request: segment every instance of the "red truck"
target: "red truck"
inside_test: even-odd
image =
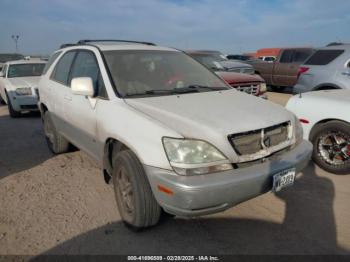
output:
[[[237,89],[237,90],[263,98],[267,99],[266,90],[267,92],[266,84],[263,78],[256,74],[251,74],[231,72],[226,70],[225,67],[220,64],[220,61],[217,61],[215,57],[207,53],[202,53],[198,51],[194,51],[190,52],[185,52],[201,63],[209,69],[213,71],[224,80],[232,87]]]
[[[251,63],[253,66],[256,74],[259,74],[266,82],[266,84],[276,88],[283,87],[288,87],[293,86],[296,84],[299,72],[299,66],[315,51],[311,48],[281,48],[275,62],[271,63],[266,62],[257,60],[253,63]]]

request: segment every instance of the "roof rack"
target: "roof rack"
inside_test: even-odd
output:
[[[147,45],[150,45],[155,46],[156,44],[149,42],[140,41],[124,40],[119,40],[107,39],[103,40],[99,39],[100,40],[80,40],[76,43],[79,45],[82,45],[87,44],[93,42],[114,42],[131,43]]]
[[[77,44],[68,43],[66,44],[62,44],[60,47],[60,49],[68,47],[74,46]]]

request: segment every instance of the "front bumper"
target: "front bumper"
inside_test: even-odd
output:
[[[19,112],[22,111],[37,111],[38,109],[37,102],[38,104],[38,96],[36,95],[21,95],[23,96],[18,95],[13,91],[7,93],[11,102],[11,104],[14,110]]]
[[[148,166],[144,166],[145,170],[150,182],[152,190],[158,203],[168,212],[180,216],[192,217],[210,214],[222,211],[240,203],[265,193],[272,189],[272,176],[277,173],[286,169],[295,168],[299,172],[307,165],[311,157],[312,149],[312,144],[305,140],[293,149],[271,157],[264,162],[247,167],[211,174],[187,177],[178,175],[170,170],[166,170]],[[171,190],[173,194],[167,194],[159,190],[157,186],[162,186]]]

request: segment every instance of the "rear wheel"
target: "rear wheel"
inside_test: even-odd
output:
[[[125,150],[113,157],[113,170],[112,174],[116,200],[120,214],[124,223],[130,228],[134,230],[137,230],[156,225],[159,221],[161,216],[161,208],[154,197],[146,175],[142,165],[134,153],[129,150]]]
[[[350,125],[346,123],[338,121],[329,121],[329,122],[316,126],[312,132],[311,136],[311,140],[314,146],[313,153],[313,159],[320,167],[329,172],[336,174],[350,174]]]
[[[21,116],[21,113],[13,109],[13,107],[11,103],[11,101],[6,93],[7,97],[7,103],[8,109],[10,116],[10,117],[15,118],[17,118]]]
[[[47,143],[49,148],[53,153],[58,154],[68,152],[69,148],[69,141],[57,132],[53,124],[49,111],[46,111],[43,118],[44,130]]]

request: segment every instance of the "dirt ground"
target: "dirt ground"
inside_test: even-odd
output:
[[[165,221],[157,227],[138,233],[129,231],[120,221],[112,188],[104,183],[101,172],[96,163],[84,153],[79,151],[57,156],[52,155],[47,148],[39,116],[34,114],[18,119],[10,119],[6,106],[0,106],[0,254],[23,254],[28,255],[51,254],[233,254],[350,254],[350,176],[338,176],[327,173],[310,163],[300,179],[291,187],[277,194],[269,193],[239,205],[225,212],[196,219],[188,219],[176,218]],[[290,95],[270,93],[269,97],[273,101],[285,104]]]

